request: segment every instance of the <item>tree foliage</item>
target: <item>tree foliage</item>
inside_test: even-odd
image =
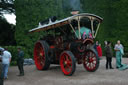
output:
[[[16,33],[14,33],[15,31],[15,26],[11,24],[10,24],[2,17],[0,17],[0,44],[1,46],[10,45],[15,45],[16,44],[15,39],[14,35],[15,36],[14,34]]]
[[[61,11],[59,11],[58,6],[59,8],[58,2],[53,0],[17,0],[15,1],[16,11],[16,17],[17,15],[16,22],[17,20],[16,26],[15,39],[16,37],[17,44],[25,47],[28,49],[28,53],[31,55],[32,55],[34,43],[39,39],[39,36],[41,36],[45,34],[44,32],[29,34],[28,35],[28,30],[33,29],[33,28],[38,26],[39,21],[45,20],[46,19],[51,16],[58,16],[58,13],[62,14],[61,13]],[[58,10],[59,12],[57,12]]]
[[[16,45],[16,44],[14,36],[15,30],[15,26],[11,24],[8,23],[6,19],[6,18],[2,15],[7,14],[15,13],[14,5],[13,1],[14,3],[14,0],[0,0],[0,44],[1,46],[10,45]]]
[[[14,4],[14,0],[0,0],[0,16],[1,14],[10,13],[14,13],[15,11]]]

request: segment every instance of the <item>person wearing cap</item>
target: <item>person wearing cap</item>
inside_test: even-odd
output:
[[[8,69],[11,61],[11,57],[12,57],[10,52],[6,50],[2,50],[2,56],[1,54],[2,58],[2,71],[3,69],[2,73],[5,80],[6,79],[8,78]]]
[[[18,50],[18,54],[17,63],[19,71],[19,75],[17,76],[24,76],[24,74],[23,64],[24,60],[24,53],[21,49],[19,46]]]

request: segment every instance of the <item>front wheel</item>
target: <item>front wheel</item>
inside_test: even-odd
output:
[[[65,75],[70,76],[75,72],[76,66],[76,61],[74,55],[73,56],[72,52],[68,51],[65,51],[61,54],[60,59],[60,65],[61,69],[64,74]]]
[[[83,65],[86,70],[90,72],[93,72],[97,70],[99,66],[99,58],[97,52],[93,49],[89,49],[85,51],[87,52],[84,53],[83,60]]]

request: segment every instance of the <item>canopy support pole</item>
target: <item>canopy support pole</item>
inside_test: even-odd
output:
[[[70,22],[69,24],[70,26],[74,32],[77,37],[77,33],[76,32]]]
[[[78,15],[78,27],[79,35],[79,39],[81,39],[80,27],[80,20]]]
[[[94,37],[95,38],[99,29],[100,25],[100,23],[99,23],[97,28],[96,33]]]
[[[92,35],[94,39],[94,31],[93,24],[93,20],[91,16],[91,23]]]

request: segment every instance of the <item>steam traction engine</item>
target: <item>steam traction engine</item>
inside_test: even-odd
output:
[[[96,51],[93,47],[94,39],[96,37],[101,21],[102,23],[102,18],[93,14],[83,13],[82,14],[78,14],[61,20],[48,23],[48,24],[41,25],[38,27],[28,31],[31,32],[29,33],[43,31],[47,31],[47,35],[46,35],[39,40],[35,43],[34,52],[34,56],[35,64],[38,70],[46,70],[49,68],[50,64],[60,64],[61,69],[64,74],[69,76],[73,74],[75,71],[76,67],[76,63],[81,64],[83,64],[84,67],[87,71],[92,72],[96,71],[98,69],[99,65],[99,60],[98,55]]]

